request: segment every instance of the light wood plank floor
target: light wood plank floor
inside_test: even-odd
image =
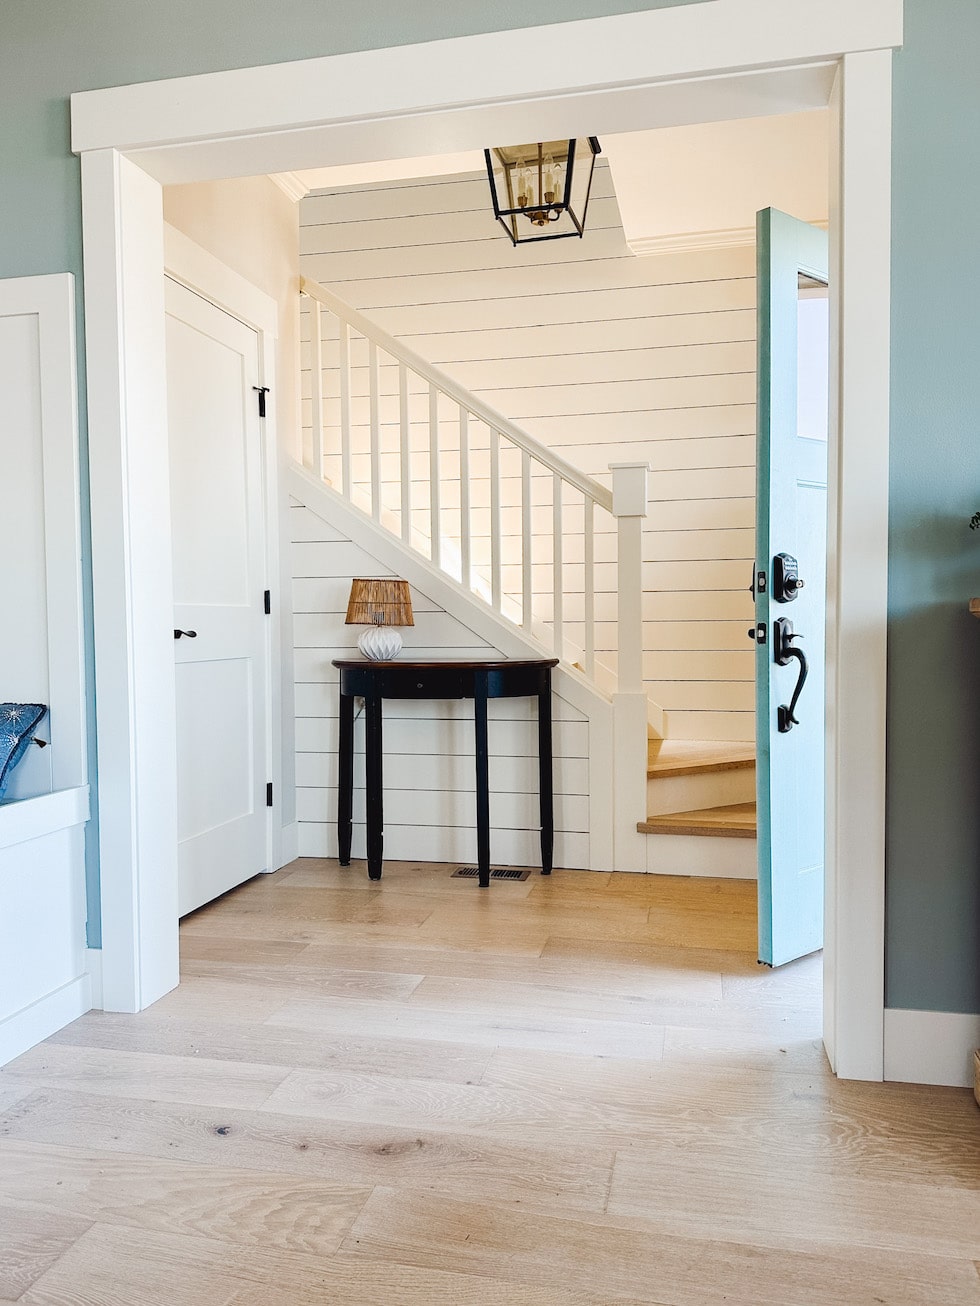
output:
[[[260,877],[183,922],[181,987],[138,1017],[91,1013],[0,1072],[0,1301],[32,1306],[409,1306],[623,1306],[952,1306],[980,1302],[980,1116],[968,1091],[835,1082],[820,1050],[820,958],[768,972],[756,966],[754,884],[571,872],[481,890],[440,866],[388,863],[381,883],[325,860],[303,859],[273,877]]]

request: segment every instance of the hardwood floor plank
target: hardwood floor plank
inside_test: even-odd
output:
[[[358,1187],[380,1184],[427,1189],[461,1197],[478,1191],[491,1200],[545,1210],[553,1208],[557,1193],[568,1210],[601,1211],[606,1201],[614,1149],[589,1149],[568,1138],[554,1146],[493,1140],[471,1133],[365,1124],[241,1110],[204,1112],[200,1108],[41,1090],[0,1118],[0,1137],[65,1146],[76,1146],[269,1173],[293,1174]]]
[[[652,949],[646,949],[643,962],[621,965],[605,956],[603,945],[592,945],[577,939],[563,956],[553,951],[555,940],[549,939],[541,956],[532,958],[460,948],[422,949],[393,945],[358,946],[309,944],[296,967],[346,966],[363,965],[373,970],[393,970],[401,972],[423,969],[429,978],[492,980],[592,992],[644,996],[671,994],[696,999],[720,999],[722,995],[721,960],[736,954],[701,954],[679,950],[664,950],[666,955],[659,961],[652,960]]]
[[[5,1184],[0,1203],[0,1294],[16,1301],[63,1256],[68,1250],[91,1226],[92,1221],[66,1214],[23,1209],[8,1201]]]
[[[285,1068],[138,1052],[116,1052],[44,1043],[24,1054],[0,1071],[0,1080],[24,1075],[35,1084],[49,1089],[67,1084],[72,1090],[118,1097],[176,1102],[221,1108],[256,1107],[262,1104],[288,1073]]]
[[[523,1013],[544,1016],[572,1016],[580,1020],[595,1020],[644,1026],[663,1023],[660,1001],[644,995],[594,994],[587,990],[525,981],[521,983],[479,978],[448,978],[431,976],[424,978],[411,995],[407,1006],[455,1012],[464,1009],[472,1013],[512,1017]]]
[[[365,1263],[364,1258],[348,1255],[333,1258],[322,1266],[320,1272],[305,1284],[290,1283],[289,1306],[325,1306],[325,1302],[346,1306],[470,1306],[559,1306],[553,1291],[549,1286],[516,1285],[503,1279],[437,1270],[427,1270],[391,1262]],[[612,1298],[575,1291],[561,1294],[560,1306],[611,1306]],[[268,1287],[244,1289],[232,1298],[228,1306],[269,1306]],[[657,1303],[617,1298],[614,1306],[663,1306]]]
[[[195,1238],[167,1238],[141,1230],[95,1225],[21,1297],[18,1306],[138,1306],[228,1306],[236,1290],[251,1278],[240,1261],[229,1263],[226,1245]]]
[[[865,1248],[825,1247],[789,1251],[733,1242],[717,1242],[661,1234],[652,1222],[644,1228],[619,1226],[612,1220],[541,1217],[529,1222],[511,1209],[377,1189],[360,1214],[346,1245],[364,1255],[435,1269],[446,1267],[505,1275],[518,1283],[552,1284],[558,1296],[563,1289],[586,1289],[599,1283],[611,1294],[657,1295],[674,1306],[869,1306],[878,1301],[900,1306],[976,1306],[977,1280],[971,1261]]]
[[[112,1224],[171,1234],[199,1234],[242,1249],[256,1246],[324,1255],[336,1252],[370,1193],[371,1187],[350,1187],[295,1175],[270,1174],[84,1148],[29,1143],[0,1139],[0,1161],[5,1199],[42,1219],[50,1215],[69,1216],[84,1224]]]
[[[228,895],[201,909],[187,920],[197,927],[212,925],[244,915],[260,914],[267,920],[275,922],[281,919],[296,922],[395,924],[401,928],[422,924],[432,912],[434,903],[420,895],[399,894],[390,883],[367,882],[370,887],[325,893],[297,886],[288,881],[275,887],[266,884],[256,890],[254,881],[242,887],[240,894]]]
[[[380,1038],[368,1031],[331,1039],[311,1038],[305,1030],[238,1021],[171,1018],[165,1022],[147,1021],[110,1013],[92,1012],[53,1036],[49,1043],[190,1057],[206,1054],[211,1060],[255,1062],[277,1067],[343,1069],[353,1073],[386,1073],[459,1082],[479,1081],[491,1052],[477,1045],[431,1040]],[[29,1083],[17,1097],[26,1096],[31,1090]]]
[[[308,945],[274,939],[253,939],[245,950],[240,939],[230,936],[192,934],[182,929],[180,937],[180,959],[182,968],[189,962],[202,961],[242,963],[246,961],[250,964],[268,966],[287,963],[298,958]]]
[[[412,1302],[432,1306],[555,1306],[555,1299],[549,1288],[519,1287],[505,1279],[381,1263],[373,1267],[349,1255],[315,1257],[253,1248],[248,1257],[229,1261],[226,1246],[203,1237],[179,1237],[97,1225],[22,1300],[22,1306],[203,1306],[268,1306],[272,1303],[294,1306],[407,1306]],[[611,1299],[578,1292],[562,1297],[563,1306],[600,1306]]]
[[[980,1143],[975,1104],[969,1091],[835,1080],[821,1045],[820,956],[772,971],[756,965],[754,882],[563,871],[482,892],[441,865],[387,862],[381,883],[328,859],[302,859],[275,875],[257,877],[182,923],[182,984],[139,1016],[90,1012],[0,1074],[0,1306],[333,1306],[761,1306],[980,1306],[976,1269]]]
[[[423,974],[406,974],[394,972],[376,972],[369,969],[349,969],[292,963],[269,965],[223,961],[198,960],[182,963],[182,977],[222,981],[255,986],[279,992],[289,997],[319,996],[358,999],[407,999],[425,978]]]
[[[706,970],[723,974],[757,975],[760,971],[754,950],[704,947],[683,941],[674,945],[648,940],[633,941],[597,940],[591,943],[585,940],[564,937],[557,933],[549,937],[542,954],[543,959],[553,959],[563,965],[580,964],[587,958],[597,976],[605,972],[617,973],[621,971],[640,977],[657,970],[673,971]]]
[[[309,1030],[311,1036],[330,1037],[354,1033],[367,1022],[379,1037],[410,1037],[422,1040],[448,1038],[455,1042],[576,1052],[586,1055],[605,1055],[660,1059],[664,1034],[661,1026],[612,1024],[599,1020],[558,1015],[538,1016],[533,1014],[456,1011],[424,1008],[407,1003],[363,1003],[356,1010],[346,1003],[295,1001],[275,1013],[269,1024]]]
[[[980,1254],[980,1193],[966,1193],[955,1187],[916,1182],[916,1171],[908,1170],[906,1180],[863,1177],[861,1166],[830,1165],[822,1154],[800,1159],[796,1167],[773,1166],[766,1157],[752,1165],[747,1154],[737,1163],[669,1160],[669,1183],[664,1183],[664,1155],[641,1147],[617,1155],[607,1212],[612,1218],[637,1217],[636,1228],[642,1232],[652,1223],[660,1233],[806,1250],[814,1244],[847,1245],[964,1259]]]
[[[467,881],[452,878],[453,865],[441,864],[437,866],[409,861],[392,861],[386,858],[384,862],[383,878],[379,885],[385,893],[391,891],[401,895],[422,895],[430,898],[457,901],[473,887]],[[359,862],[345,869],[334,859],[300,858],[289,873],[289,887],[313,889],[323,892],[362,892],[367,879],[365,863]],[[527,897],[542,878],[533,875],[526,881],[494,882],[492,892],[512,902]],[[553,878],[567,882],[569,877],[579,873],[554,871]],[[605,876],[597,874],[594,878],[605,881]]]

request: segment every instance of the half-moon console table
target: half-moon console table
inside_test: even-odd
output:
[[[333,660],[340,673],[338,824],[339,863],[350,865],[352,835],[354,698],[363,698],[365,706],[366,843],[369,878],[381,879],[383,854],[382,703],[384,699],[474,699],[478,869],[480,887],[490,886],[489,765],[487,703],[492,698],[537,697],[538,706],[539,792],[540,801],[542,874],[551,874],[553,854],[553,778],[551,702],[551,672],[558,659],[483,661],[410,661],[374,662],[359,660]]]

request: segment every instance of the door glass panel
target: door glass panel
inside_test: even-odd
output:
[[[798,383],[797,387],[798,435],[826,443],[828,435],[829,354],[829,294],[827,286],[801,273],[798,277],[799,290],[798,305]]]

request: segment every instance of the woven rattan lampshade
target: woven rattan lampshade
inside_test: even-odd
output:
[[[414,626],[409,583],[405,580],[385,578],[378,579],[355,578],[352,583],[345,624],[352,625],[397,626]]]

